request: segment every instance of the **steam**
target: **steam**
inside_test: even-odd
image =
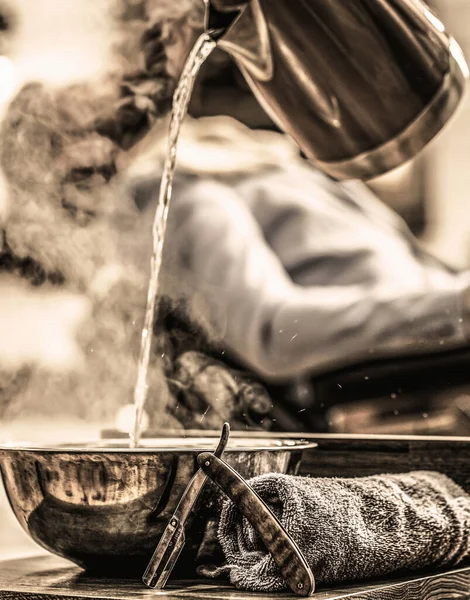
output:
[[[0,168],[0,229],[5,226],[8,218],[9,212],[9,198],[8,185],[2,172]],[[0,253],[2,249],[2,244],[0,242]]]
[[[19,73],[12,61],[8,58],[4,56],[0,56],[0,79],[1,83],[0,94],[0,106],[3,106],[8,100],[12,98],[19,85]]]
[[[136,3],[113,0],[17,0],[10,8],[14,18],[0,73],[9,88],[3,112],[0,136],[0,164],[5,185],[0,181],[0,270],[11,273],[11,280],[1,279],[2,315],[0,329],[0,417],[9,421],[34,415],[68,414],[113,426],[119,408],[132,401],[147,279],[148,249],[140,243],[139,230],[142,224],[134,204],[118,182],[109,181],[115,172],[117,155],[122,151],[117,141],[99,133],[95,124],[107,110],[119,125],[120,113],[111,113],[120,102],[119,85],[123,73],[142,66],[141,35],[149,23],[143,18],[125,24],[118,19],[125,8]],[[158,404],[164,407],[167,391],[161,368],[156,365],[150,382]]]
[[[73,294],[62,291],[52,291],[32,290],[23,282],[4,276],[0,281],[0,361],[4,369],[12,371],[23,368],[25,364],[34,365],[58,373],[83,367],[83,357],[76,341],[77,332],[89,316],[89,302]]]
[[[10,43],[9,56],[15,65],[19,85],[31,81],[39,81],[51,85],[64,85],[97,78],[105,73],[112,57],[111,44],[113,37],[113,25],[110,18],[112,4],[110,0],[21,0],[16,0],[13,4],[15,29]]]

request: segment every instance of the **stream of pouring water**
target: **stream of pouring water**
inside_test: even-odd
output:
[[[137,380],[134,393],[134,404],[135,410],[133,431],[130,436],[130,447],[138,447],[141,434],[142,418],[148,391],[148,371],[152,341],[156,301],[158,293],[158,283],[161,266],[165,232],[172,189],[172,184],[176,163],[176,155],[177,145],[180,129],[186,113],[196,77],[202,65],[214,48],[216,44],[208,34],[204,33],[197,40],[186,62],[173,98],[173,105],[169,129],[167,154],[164,167],[153,227],[153,251],[151,259],[150,276],[145,317],[142,333],[140,354],[138,366]]]

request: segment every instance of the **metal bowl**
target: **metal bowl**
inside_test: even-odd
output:
[[[26,444],[0,447],[0,466],[7,495],[18,521],[34,540],[49,551],[72,561],[87,570],[106,575],[142,574],[177,503],[190,479],[197,469],[196,455],[205,450],[213,452],[219,438],[208,437],[144,439],[140,448],[131,449],[121,440],[108,440],[71,446],[59,445],[46,448],[30,447]],[[264,439],[233,437],[224,454],[224,459],[245,478],[272,472],[294,473],[299,466],[302,451],[316,445],[305,441]],[[206,511],[214,497],[213,488],[208,490],[201,503]],[[203,537],[200,528],[197,536]]]

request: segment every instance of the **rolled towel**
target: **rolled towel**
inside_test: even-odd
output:
[[[470,547],[470,496],[447,476],[436,472],[418,471],[405,474],[371,476],[362,478],[313,478],[274,474],[260,476],[249,481],[252,487],[274,512],[286,530],[298,544],[313,572],[318,584],[329,584],[385,576],[393,573],[455,565],[468,558]],[[274,562],[252,527],[228,499],[223,505],[218,531],[218,538],[224,553],[226,564],[212,572],[212,576],[228,573],[231,581],[238,589],[269,592],[287,589]]]

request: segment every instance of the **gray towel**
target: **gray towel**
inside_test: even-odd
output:
[[[299,546],[312,570],[318,584],[336,583],[383,576],[393,573],[433,567],[456,565],[468,556],[470,548],[470,496],[449,478],[439,473],[421,471],[395,475],[382,475],[351,479],[297,477],[279,474],[272,474],[256,477],[249,482],[270,507]],[[227,572],[232,583],[240,589],[267,592],[284,590],[286,587],[273,561],[251,526],[230,501],[225,501],[217,534],[226,559],[226,565],[212,572],[213,576]]]

